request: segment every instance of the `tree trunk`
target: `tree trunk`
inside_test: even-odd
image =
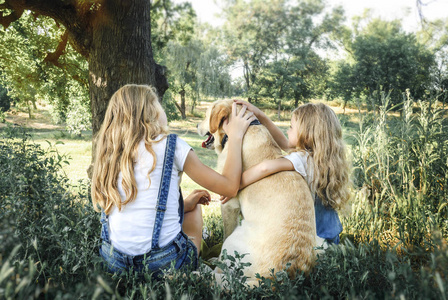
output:
[[[30,102],[32,101],[27,101],[26,104],[27,102],[27,107],[28,115],[29,119],[32,119],[33,115],[32,117],[31,106]]]
[[[280,98],[277,102],[278,106],[278,121],[281,121],[281,102]]]
[[[249,94],[250,92],[250,79],[249,68],[247,62],[244,62],[243,73],[245,80],[247,92]],[[250,103],[252,102],[252,98],[249,96],[248,97],[248,102]]]
[[[161,99],[168,86],[164,73],[165,69],[154,62],[151,43],[150,1],[140,0],[128,1],[124,0],[103,1],[99,9],[92,19],[92,37],[90,45],[88,60],[89,66],[89,87],[91,103],[93,143],[92,152],[92,163],[95,159],[96,136],[101,126],[111,96],[122,86],[130,83],[151,85],[156,88]],[[91,174],[91,168],[88,169],[89,177]]]
[[[184,89],[180,91],[181,101],[181,102],[180,106],[177,106],[179,110],[181,113],[181,117],[182,119],[186,119],[186,110],[185,95],[186,93]]]
[[[295,97],[294,102],[294,108],[297,108],[299,103],[299,98],[297,97]]]

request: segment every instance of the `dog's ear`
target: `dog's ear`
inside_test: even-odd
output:
[[[231,111],[231,107],[224,105],[216,105],[212,110],[210,116],[210,122],[209,127],[211,135],[212,134],[216,132],[219,128],[224,120],[230,115]]]

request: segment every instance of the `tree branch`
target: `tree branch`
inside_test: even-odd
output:
[[[61,40],[56,49],[54,52],[49,52],[43,61],[46,62],[50,63],[59,68],[63,70],[64,70],[64,72],[69,73],[69,76],[80,83],[84,86],[88,87],[88,82],[78,75],[74,75],[67,72],[66,71],[69,67],[66,64],[59,62],[59,57],[64,54],[67,45],[69,33],[67,29],[61,37]]]
[[[180,112],[182,113],[182,110],[179,104],[175,101],[174,102],[175,105],[179,111]]]
[[[11,20],[5,20],[4,23],[9,25],[13,21],[18,19],[24,10],[29,10],[35,14],[49,17],[55,20],[58,24],[62,24],[68,31],[69,36],[68,37],[73,46],[79,53],[85,57],[88,57],[89,53],[89,45],[91,40],[91,36],[89,28],[90,24],[90,19],[95,12],[95,10],[90,8],[98,5],[89,1],[65,0],[54,1],[44,0],[5,0],[5,4],[0,7],[0,9],[10,9],[14,12],[2,19],[10,18]],[[15,14],[14,18],[11,16]]]
[[[49,62],[55,65],[56,66],[61,68],[61,64],[58,61],[59,58],[63,53],[66,47],[68,39],[68,31],[67,29],[61,37],[62,39],[54,52],[49,52],[45,58],[44,57],[44,62]]]
[[[13,10],[9,15],[3,16],[3,11],[1,12],[0,19],[0,23],[4,28],[4,29],[8,28],[11,23],[19,19],[23,13],[24,10],[23,9],[19,10],[21,9],[17,10]],[[8,9],[7,5],[6,4],[2,4],[4,5],[0,6],[0,9]]]

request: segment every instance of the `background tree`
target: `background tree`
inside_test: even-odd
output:
[[[423,21],[423,27],[417,34],[417,39],[435,54],[435,63],[431,69],[431,83],[430,90],[439,95],[438,99],[446,103],[448,99],[448,94],[447,90],[448,86],[448,18],[436,20],[432,22]]]
[[[0,113],[3,112],[5,112],[9,110],[13,101],[13,100],[8,94],[8,92],[6,88],[1,85],[0,86]]]
[[[181,114],[182,119],[186,119],[186,101],[187,91],[192,96],[197,88],[197,80],[196,80],[199,61],[203,49],[202,44],[199,40],[191,39],[184,44],[177,42],[170,42],[167,47],[166,52],[167,54],[165,59],[169,72],[169,80],[172,84],[171,88],[175,94],[179,94],[181,99],[180,104],[174,101],[175,104]]]
[[[431,68],[434,64],[434,55],[422,44],[417,41],[415,34],[409,34],[402,31],[400,21],[384,21],[380,19],[373,19],[363,28],[357,28],[358,22],[352,32],[351,39],[346,40],[344,45],[351,57],[346,63],[339,64],[340,68],[335,70],[331,85],[335,94],[344,98],[358,97],[362,94],[372,96],[375,91],[381,90],[391,94],[391,104],[396,104],[402,101],[401,93],[409,88],[413,97],[421,97],[429,86],[430,72]]]
[[[32,107],[36,108],[36,102],[38,98],[44,100],[52,105],[52,115],[55,122],[60,123],[66,121],[66,113],[72,99],[79,99],[78,104],[88,108],[90,103],[88,96],[87,62],[82,56],[75,52],[70,45],[65,45],[65,54],[56,61],[50,62],[54,57],[53,53],[64,34],[64,29],[57,26],[53,20],[47,17],[36,18],[29,12],[25,12],[20,19],[10,25],[7,30],[0,30],[0,40],[4,46],[0,47],[0,65],[1,71],[0,82],[8,88],[10,96],[17,99],[17,105],[27,108],[31,117]]]
[[[300,99],[307,99],[311,94],[309,88],[305,83],[305,78],[319,70],[318,66],[322,66],[322,60],[317,59],[316,49],[326,49],[331,45],[330,34],[336,31],[344,17],[342,8],[338,7],[327,11],[323,1],[301,1],[293,6],[290,2],[281,0],[263,1],[254,0],[249,2],[241,1],[232,1],[230,7],[224,11],[227,18],[224,29],[226,45],[231,59],[243,68],[243,75],[246,85],[246,93],[249,101],[256,99],[260,96],[272,98],[280,108],[281,102],[286,96],[294,97],[296,106]],[[287,91],[293,91],[293,93],[287,95]]]
[[[260,85],[257,86],[258,76],[268,61],[273,52],[281,47],[280,42],[284,31],[287,25],[284,21],[286,17],[285,1],[281,0],[268,0],[270,1],[253,0],[248,2],[240,0],[235,1],[228,1],[224,13],[226,20],[223,30],[224,34],[224,38],[229,56],[232,61],[243,69],[243,76],[246,87],[246,95],[250,103],[253,99],[257,99],[260,89]]]
[[[135,0],[131,1],[121,0],[88,1],[74,0],[55,1],[37,0],[27,1],[15,0],[5,0],[0,6],[1,17],[0,22],[6,30],[11,23],[18,20],[27,9],[37,17],[41,15],[50,17],[59,25],[63,26],[66,30],[57,48],[50,56],[49,61],[56,63],[64,52],[68,41],[78,53],[85,57],[88,63],[89,74],[88,78],[92,117],[92,130],[94,135],[97,133],[102,123],[109,99],[118,88],[127,83],[148,84],[155,86],[158,92],[162,96],[168,87],[163,68],[155,63],[151,43],[151,2],[144,0]],[[95,139],[92,146],[95,150]]]
[[[181,114],[182,119],[186,119],[186,110],[187,100],[189,100],[192,114],[197,103],[202,95],[207,97],[211,96],[224,95],[230,96],[231,84],[231,78],[223,51],[217,46],[216,39],[217,32],[207,25],[198,24],[195,13],[189,5],[188,9],[179,12],[179,16],[177,20],[173,25],[171,39],[161,52],[163,57],[162,62],[167,66],[168,72],[168,80],[170,84],[170,95],[174,96],[167,100],[172,101]],[[176,96],[180,96],[180,102],[176,101]]]

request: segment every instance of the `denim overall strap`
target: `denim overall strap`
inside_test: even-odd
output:
[[[108,216],[105,214],[104,210],[101,210],[101,217],[100,221],[102,225],[101,232],[101,239],[106,242],[110,244],[108,228]]]
[[[171,176],[177,139],[177,135],[173,134],[167,135],[167,142],[164,160],[162,173],[162,177],[159,189],[157,206],[156,207],[156,216],[152,238],[152,245],[151,250],[159,248],[159,238],[167,203],[169,189],[171,180]]]

